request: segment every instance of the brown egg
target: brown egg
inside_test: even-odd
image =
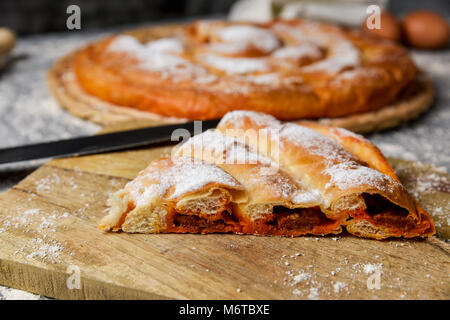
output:
[[[399,21],[390,13],[385,11],[380,14],[380,29],[369,29],[368,25],[371,21],[369,16],[365,19],[361,26],[362,30],[370,34],[383,38],[395,41],[399,41],[401,38],[401,27]]]
[[[428,49],[437,49],[445,47],[447,45],[449,38],[449,29],[448,22],[441,16],[433,12],[423,10],[413,12],[407,15],[402,21],[405,37],[408,44],[414,47]]]
[[[15,34],[10,30],[9,29],[0,27],[0,55],[7,53],[12,50],[15,44],[16,38]]]

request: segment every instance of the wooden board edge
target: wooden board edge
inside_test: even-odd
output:
[[[171,299],[172,298],[159,295],[154,293],[128,288],[107,283],[92,279],[81,274],[81,289],[69,289],[67,286],[67,280],[70,275],[59,271],[40,268],[15,261],[4,259],[0,259],[0,285],[11,287],[47,297],[68,300],[142,300],[146,299],[159,300]],[[35,276],[39,273],[39,277]]]

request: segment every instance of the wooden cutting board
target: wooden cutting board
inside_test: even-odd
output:
[[[170,147],[156,148],[56,160],[51,161],[28,176],[16,186],[0,195],[0,284],[51,297],[70,299],[165,298],[190,299],[440,299],[450,299],[450,252],[448,243],[450,198],[449,177],[434,167],[405,161],[392,160],[402,179],[436,219],[438,236],[425,240],[392,240],[380,241],[361,239],[347,235],[332,237],[305,237],[293,238],[244,236],[225,234],[199,235],[149,235],[117,233],[105,233],[97,229],[97,222],[104,214],[107,196],[120,188],[153,160],[170,151]],[[68,289],[67,280],[74,279],[73,270],[80,270],[81,289]],[[110,131],[129,128],[130,123],[113,126]]]

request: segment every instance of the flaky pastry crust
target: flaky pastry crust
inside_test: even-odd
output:
[[[225,115],[216,128],[195,136],[173,150],[171,157],[154,161],[132,181],[111,197],[109,214],[100,222],[100,229],[118,231],[150,233],[196,233],[229,232],[243,234],[274,235],[286,236],[340,234],[344,229],[357,236],[378,239],[393,237],[426,237],[435,234],[434,224],[428,213],[424,211],[408,193],[378,148],[361,136],[342,129],[315,123],[283,123],[270,115],[248,111],[235,111]]]
[[[173,35],[150,41],[145,36],[145,32],[139,32],[139,41],[131,34],[116,35],[87,46],[75,55],[72,68],[81,87],[90,94],[108,102],[169,117],[193,119],[204,119],[219,118],[229,111],[243,109],[264,112],[283,120],[342,117],[377,110],[396,100],[408,84],[415,78],[417,71],[406,49],[394,43],[372,38],[355,31],[328,24],[300,20],[290,21],[275,21],[264,24],[258,24],[216,21],[199,21],[179,30]]]

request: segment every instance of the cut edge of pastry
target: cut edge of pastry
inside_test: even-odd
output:
[[[360,166],[384,176],[375,175],[376,183],[370,187],[363,181],[357,181],[342,190],[329,189],[332,194],[327,196],[323,189],[319,198],[314,199],[310,193],[318,184],[310,186],[310,190],[304,190],[300,180],[306,174],[319,180],[322,186],[330,181],[326,175],[313,173],[307,168],[294,168],[298,157],[287,149],[283,149],[285,161],[281,163],[280,170],[266,177],[256,174],[268,164],[262,161],[250,164],[231,164],[221,162],[221,156],[228,152],[234,155],[242,141],[228,132],[226,136],[235,142],[209,158],[201,159],[198,154],[189,154],[189,147],[204,135],[212,136],[220,147],[224,143],[214,135],[224,135],[222,131],[230,122],[234,125],[239,122],[232,116],[224,118],[217,128],[196,136],[180,147],[172,157],[154,161],[123,189],[111,196],[108,203],[111,209],[100,223],[99,228],[105,230],[145,233],[205,233],[228,232],[243,234],[288,236],[339,234],[344,229],[356,236],[381,240],[390,237],[428,237],[435,233],[433,220],[406,191],[378,148],[362,137],[345,130],[318,124],[313,125],[317,133],[323,131],[325,137],[349,153],[348,157],[364,155],[356,158],[366,163]],[[322,160],[310,151],[295,150],[305,159],[316,159],[319,164]],[[233,112],[241,115],[241,120],[247,116],[255,118],[261,115],[254,112]],[[296,175],[290,167],[290,161],[294,161],[293,168],[302,174]],[[212,167],[218,178],[206,174]],[[259,152],[258,146],[250,141],[248,145]],[[303,200],[294,200],[301,191]]]
[[[276,236],[299,236],[309,234],[322,235],[342,233],[343,220],[329,220],[319,207],[309,208],[298,207],[293,209],[282,203],[271,202],[256,204],[245,204],[239,207],[239,191],[235,194],[226,189],[217,188],[213,190],[201,191],[189,200],[190,205],[186,207],[184,199],[172,201],[159,201],[134,208],[130,206],[127,198],[120,192],[110,196],[108,203],[111,209],[107,215],[100,220],[99,229],[106,231],[123,231],[129,233],[227,233]],[[313,225],[310,220],[319,222]]]

